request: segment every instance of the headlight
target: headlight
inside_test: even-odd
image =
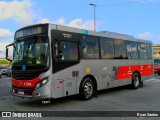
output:
[[[41,87],[47,83],[49,78],[48,76],[47,78],[45,78],[38,83],[36,85],[35,89],[37,89]]]
[[[40,81],[38,84],[37,82],[36,89],[38,89],[41,85]]]
[[[48,78],[47,78],[42,81],[42,85],[46,84],[48,82]]]

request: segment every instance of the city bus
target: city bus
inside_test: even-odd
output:
[[[137,39],[132,36],[123,34],[106,31],[98,32],[75,28],[53,24],[47,23],[43,24],[37,24],[25,27],[20,29],[16,31],[14,38],[14,42],[6,47],[6,58],[12,62],[12,76],[11,74],[12,86],[11,93],[15,96],[26,98],[36,99],[53,98],[58,98],[73,95],[77,95],[84,100],[88,100],[97,95],[97,91],[111,88],[120,86],[129,85],[135,89],[143,85],[143,81],[152,78],[154,73],[153,69],[152,48],[152,42],[145,40]],[[8,55],[10,50],[9,49],[10,46],[13,46],[13,59]]]

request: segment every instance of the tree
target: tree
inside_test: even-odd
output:
[[[9,61],[5,59],[0,59],[0,66],[4,66],[3,65],[7,66],[11,66],[12,63]]]

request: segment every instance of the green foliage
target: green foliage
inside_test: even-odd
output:
[[[11,66],[12,64],[13,63],[5,59],[1,59],[3,60],[0,60],[0,66],[4,66],[3,65],[7,66]]]
[[[154,59],[160,59],[160,56],[154,56]]]

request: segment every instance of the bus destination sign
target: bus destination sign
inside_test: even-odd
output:
[[[38,34],[42,33],[42,26],[36,26],[38,27],[33,27],[21,30],[16,32],[15,37],[16,38],[18,38],[26,36]]]

